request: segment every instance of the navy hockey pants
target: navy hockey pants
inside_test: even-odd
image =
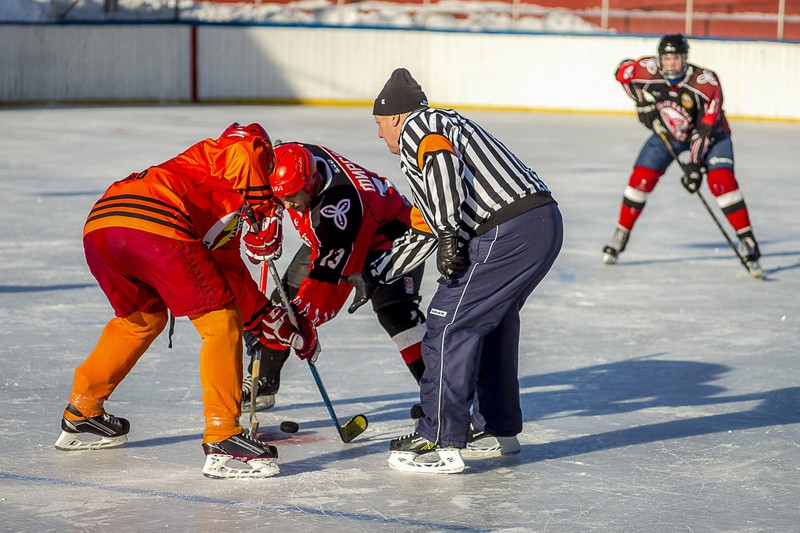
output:
[[[423,358],[426,368],[420,384],[421,403],[425,415],[419,422],[418,433],[438,445],[465,447],[471,423],[476,428],[497,436],[514,436],[522,431],[522,422],[517,371],[520,329],[520,311],[529,295],[550,270],[561,248],[563,237],[563,222],[557,205],[553,203],[526,212],[471,240],[469,247],[470,266],[454,279],[440,283],[428,309],[426,334],[423,339]]]
[[[659,136],[655,133],[650,136],[642,147],[633,166],[641,166],[659,171],[664,172],[674,159]],[[704,161],[707,170],[712,170],[723,168],[733,171],[734,165],[733,147],[730,133],[721,131],[716,133],[714,143],[709,150]],[[690,144],[671,140],[672,145],[676,153],[680,153],[689,149]]]

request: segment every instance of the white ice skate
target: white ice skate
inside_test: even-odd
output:
[[[396,470],[405,472],[443,474],[459,473],[464,470],[465,465],[459,449],[450,447],[438,447],[433,450],[423,453],[392,451],[388,461],[389,466]]]
[[[105,413],[95,417],[87,418],[75,407],[69,404],[65,410],[61,423],[62,433],[54,444],[55,448],[64,451],[96,450],[97,449],[114,448],[122,446],[127,442],[127,434],[130,428],[128,420]]]
[[[506,456],[519,454],[521,450],[520,444],[516,436],[506,437],[497,437],[479,430],[471,429],[469,439],[466,448],[462,451],[462,455],[467,458],[472,457]]]
[[[616,264],[620,253],[625,250],[626,245],[630,235],[630,231],[618,226],[616,227],[610,243],[603,248],[603,262],[606,264]]]
[[[270,477],[278,474],[280,470],[277,463],[278,455],[276,447],[243,435],[237,435],[220,442],[203,444],[206,459],[203,469],[203,476],[214,479],[258,479]]]
[[[388,462],[391,468],[399,471],[419,473],[427,473],[446,474],[463,472],[465,466],[459,448],[436,446],[416,432],[390,441],[390,455]]]

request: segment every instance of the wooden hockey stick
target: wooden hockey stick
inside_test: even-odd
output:
[[[365,415],[361,414],[356,415],[349,420],[343,425],[339,424],[339,420],[334,411],[332,403],[322,382],[320,375],[314,363],[311,359],[307,359],[308,365],[324,403],[341,439],[344,443],[348,443],[367,429],[368,421]],[[275,283],[282,302],[287,311],[291,324],[299,331],[297,320],[279,274],[272,260],[267,260],[266,263]]]
[[[251,362],[251,379],[250,416],[249,437],[256,438],[259,425],[256,413],[256,400],[258,389],[258,385],[260,378],[260,365],[262,357],[262,353],[263,347],[253,351]],[[268,278],[266,265],[262,264],[259,287],[262,293],[266,293],[267,283]]]

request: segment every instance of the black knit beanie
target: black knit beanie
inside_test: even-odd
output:
[[[373,108],[373,115],[380,116],[385,116],[405,113],[428,106],[427,98],[421,87],[405,68],[397,68],[393,73],[375,100]]]

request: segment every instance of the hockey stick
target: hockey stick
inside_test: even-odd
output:
[[[349,420],[343,425],[339,424],[339,420],[334,411],[332,403],[323,384],[318,371],[314,363],[311,359],[307,359],[308,365],[324,403],[341,439],[344,443],[348,443],[367,429],[368,421],[365,415],[361,414],[356,415]],[[267,260],[266,263],[275,283],[282,302],[287,311],[291,324],[299,331],[297,320],[284,288],[279,274],[272,260]]]
[[[745,269],[752,274],[745,258],[740,254],[738,249],[707,202],[699,188],[695,193],[706,210]],[[653,130],[660,138],[669,152],[672,158],[676,161],[684,175],[688,176],[689,173],[684,163],[679,159],[677,154],[666,134],[667,130],[660,117],[656,117],[653,122]],[[655,104],[655,99],[649,92],[642,91],[647,101],[651,103]]]
[[[262,347],[253,351],[251,362],[251,371],[250,416],[249,437],[256,438],[259,425],[256,413],[256,400],[258,389],[258,385],[260,378],[260,365],[262,357]],[[267,283],[267,269],[262,265],[259,288],[262,293],[266,293]]]

